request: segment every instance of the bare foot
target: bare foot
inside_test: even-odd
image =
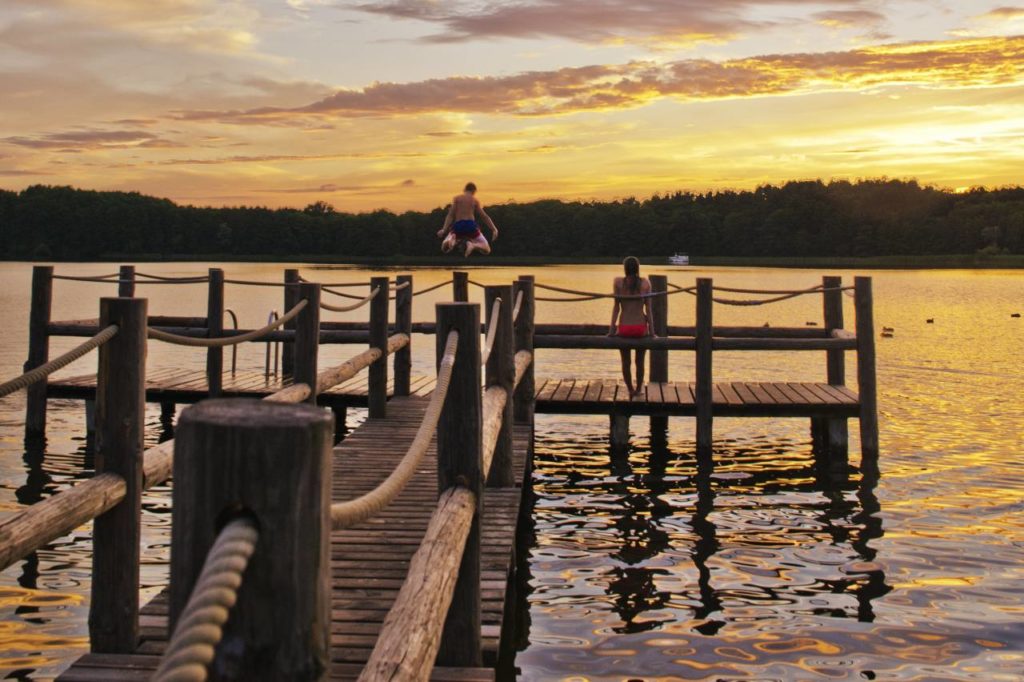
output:
[[[640,395],[643,390],[643,385],[639,383],[635,390],[631,395],[631,399],[635,399]]]
[[[465,257],[468,258],[471,254],[475,248],[473,244],[472,243],[467,241],[466,243],[465,252]]]

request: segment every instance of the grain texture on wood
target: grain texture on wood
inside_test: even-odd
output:
[[[34,266],[33,271],[29,331],[28,356],[23,368],[26,372],[46,363],[49,358],[49,339],[48,328],[51,317],[53,278],[53,266]],[[27,437],[41,436],[46,433],[47,389],[45,382],[39,382],[27,387],[25,432]]]
[[[857,365],[862,456],[871,460],[877,459],[879,451],[875,343],[874,328],[872,281],[870,277],[856,277],[855,282],[855,301],[857,348]]]
[[[515,380],[513,313],[513,293],[511,285],[485,287],[485,308],[488,317],[487,325],[496,324],[493,346],[486,364],[486,385],[489,389],[496,387],[505,393],[505,399],[490,406],[485,405],[484,418],[488,417],[487,409],[497,410],[500,416],[496,417],[499,431],[495,434],[489,469],[485,467],[487,485],[495,487],[506,487],[514,485],[512,428],[513,420],[513,391]],[[493,305],[497,299],[501,300],[498,311],[497,319],[492,319]],[[485,454],[489,442],[485,439]]]
[[[125,482],[125,495],[118,505],[96,518],[93,529],[93,545],[91,595],[89,618],[91,651],[109,653],[131,653],[138,644],[138,634],[142,477],[145,418],[145,371],[147,343],[147,299],[105,298],[101,300],[100,326],[118,325],[118,333],[100,348],[96,408],[96,472],[117,474]]]
[[[212,679],[279,680],[320,680],[329,668],[330,613],[329,580],[329,514],[333,420],[330,413],[310,405],[285,405],[252,400],[225,399],[205,401],[182,412],[175,443],[170,599],[169,616],[172,631],[190,595],[220,527],[235,514],[250,514],[257,522],[260,536],[210,670]]]
[[[224,271],[219,268],[210,268],[208,273],[207,334],[208,338],[217,338],[222,336],[224,331],[223,319],[224,313]],[[216,397],[220,395],[222,389],[223,375],[223,347],[212,347],[207,349],[206,370],[210,397]]]
[[[387,345],[388,331],[389,299],[390,280],[386,277],[375,277],[370,279],[370,291],[378,290],[378,294],[372,299],[369,305],[370,334],[369,345],[381,351],[381,356],[370,365],[368,372],[369,418],[386,418],[388,371],[388,364],[384,352]]]
[[[712,452],[713,405],[713,372],[712,368],[713,346],[712,332],[713,328],[713,281],[709,278],[698,278],[697,283],[696,314],[696,377],[695,400],[696,405],[697,449],[698,457],[709,458]]]
[[[397,289],[395,296],[395,321],[394,332],[409,337],[410,342],[396,352],[393,360],[394,372],[394,396],[406,396],[410,395],[411,371],[411,340],[413,316],[412,308],[413,298],[413,275],[399,275],[396,279],[396,285],[401,288]]]
[[[295,320],[296,324],[294,348],[295,353],[293,378],[295,384],[305,384],[312,389],[306,400],[311,404],[315,404],[319,392],[318,371],[318,361],[320,326],[320,310],[321,284],[303,282],[298,287],[298,299],[307,301],[307,305],[299,314]]]
[[[299,299],[298,285],[301,280],[299,269],[286,269],[284,273],[283,304],[282,312],[290,310],[295,306]],[[284,376],[292,376],[294,372],[295,354],[294,344],[282,344],[282,351],[281,366]],[[291,320],[284,325],[284,329],[294,331],[296,327],[296,320]]]

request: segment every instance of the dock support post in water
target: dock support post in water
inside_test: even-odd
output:
[[[209,279],[208,284],[207,333],[208,338],[215,338],[223,336],[224,297],[224,271],[219,268],[210,268],[208,274]],[[209,397],[216,397],[221,394],[223,381],[223,347],[212,347],[207,349],[207,358],[206,369],[209,391]]]
[[[303,300],[308,301],[307,307],[301,310],[295,320],[296,328],[294,346],[295,357],[294,374],[294,384],[307,384],[311,390],[306,402],[315,405],[317,400],[318,353],[319,349],[321,284],[315,283],[301,283],[297,288],[297,302]]]
[[[653,296],[649,299],[652,317],[651,323],[654,336],[661,338],[668,337],[668,305],[667,288],[668,279],[665,275],[651,275],[649,279],[651,284],[651,293],[655,294],[659,293],[664,295]],[[651,350],[650,355],[650,370],[649,381],[661,383],[667,382],[669,378],[669,352],[665,350]],[[655,415],[650,418],[651,441],[663,442],[667,439],[668,416]]]
[[[515,378],[514,343],[512,325],[513,294],[511,284],[500,286],[487,286],[485,290],[485,309],[487,313],[487,328],[496,323],[493,345],[486,364],[486,374],[485,383],[487,387],[499,386],[506,392],[506,400],[500,430],[497,439],[487,480],[487,485],[493,487],[514,487],[512,427],[513,423],[513,389]],[[491,319],[493,304],[496,299],[501,299],[497,319]]]
[[[519,313],[514,319],[515,333],[515,351],[525,350],[534,353],[535,318],[534,276],[522,275],[513,285],[514,297],[522,296]],[[535,401],[535,362],[530,362],[514,394],[514,419],[517,424],[533,424]],[[532,449],[532,437],[529,445]]]
[[[135,291],[136,270],[134,265],[121,265],[119,269],[118,286],[118,297],[135,297]]]
[[[630,419],[628,414],[615,412],[610,415],[610,449],[613,457],[623,452],[628,448],[630,435],[629,430]]]
[[[822,454],[827,457],[830,469],[836,472],[844,472],[848,459],[848,424],[845,418],[817,418],[812,421],[812,439]],[[829,338],[836,331],[844,328],[842,277],[826,276],[823,280],[823,297],[824,327]],[[828,350],[827,355],[827,381],[831,386],[845,386],[845,352],[841,350]]]
[[[387,410],[387,394],[388,372],[387,344],[389,323],[390,278],[386,277],[373,277],[370,282],[370,292],[377,288],[379,292],[370,303],[369,318],[369,346],[381,350],[381,357],[368,367],[368,402],[370,418],[385,418]]]
[[[330,666],[330,519],[333,423],[329,412],[310,405],[293,405],[243,399],[209,400],[183,410],[175,442],[170,597],[170,632],[174,629],[193,590],[205,560],[221,528],[235,517],[249,516],[258,524],[259,536],[210,670],[214,679],[262,680],[279,679],[303,681],[324,679]]]
[[[409,343],[394,353],[394,396],[406,396],[410,395],[411,371],[412,323],[413,281],[412,275],[398,275],[396,279],[396,285],[401,288],[396,291],[395,298],[395,333],[404,334],[409,338]]]
[[[297,303],[299,299],[298,286],[301,280],[299,270],[293,268],[284,270],[283,312],[290,311]],[[293,343],[282,343],[281,348],[281,368],[283,377],[290,377],[294,374],[295,362],[295,347]],[[284,330],[293,330],[297,327],[295,320],[290,320],[283,325]]]
[[[708,460],[712,459],[713,427],[713,373],[712,368],[713,346],[713,280],[709,278],[697,278],[696,316],[696,387],[695,391],[696,413],[696,446],[698,458]]]
[[[53,273],[53,266],[33,266],[31,307],[30,314],[28,358],[24,365],[24,371],[29,371],[47,362],[49,354],[49,336],[48,327],[51,320]],[[41,381],[27,387],[25,431],[26,438],[41,437],[45,436],[47,407],[47,381]]]
[[[452,273],[453,297],[453,301],[458,302],[468,302],[468,279],[469,275],[468,272],[456,271]]]
[[[118,325],[118,333],[99,348],[96,412],[96,474],[114,473],[125,481],[125,495],[120,503],[95,519],[93,530],[93,564],[89,618],[90,645],[93,652],[110,653],[133,653],[138,644],[139,628],[139,596],[142,476],[143,472],[147,300],[132,298],[105,298],[101,300],[100,327]]]
[[[437,325],[436,342],[438,364],[443,356],[449,330],[455,330],[459,332],[458,348],[447,395],[437,428],[438,491],[442,494],[451,487],[461,485],[474,492],[477,506],[460,564],[453,596],[444,625],[436,663],[440,666],[463,667],[478,667],[482,665],[481,606],[481,535],[480,522],[483,505],[484,483],[483,477],[480,330],[479,305],[462,303],[437,304]]]
[[[862,459],[876,460],[879,454],[875,343],[874,330],[872,281],[870,277],[855,277],[855,297],[858,387],[860,410],[860,427]]]

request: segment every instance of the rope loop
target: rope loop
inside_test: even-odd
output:
[[[366,297],[352,297],[344,295],[347,298],[360,298],[357,302],[351,305],[343,306],[335,306],[321,301],[320,306],[323,309],[334,312],[347,312],[355,310],[367,304],[377,296],[380,291],[380,287],[376,287]]]
[[[389,505],[401,492],[416,471],[433,438],[447,394],[457,353],[459,334],[453,329],[448,334],[444,351],[437,374],[436,387],[431,396],[429,404],[416,434],[405,455],[384,481],[373,490],[354,499],[332,504],[331,509],[332,530],[338,530],[352,526],[370,518]]]
[[[447,281],[443,281],[439,283],[430,287],[413,292],[412,296],[416,297],[436,290],[442,288],[450,283]]]
[[[248,518],[240,517],[231,521],[221,530],[210,549],[200,574],[153,678],[157,682],[202,682],[207,679],[207,668],[214,656],[216,645],[220,642],[225,624],[236,601],[242,579],[259,537],[259,531],[254,521]]]
[[[51,374],[67,366],[108,341],[115,336],[119,329],[117,325],[110,325],[92,337],[73,349],[56,358],[26,372],[20,376],[0,384],[0,398],[4,397],[45,379]]]
[[[188,337],[170,333],[151,327],[147,331],[150,338],[178,345],[200,347],[222,347],[240,344],[245,342],[257,340],[295,318],[308,304],[308,300],[303,299],[284,315],[261,328],[240,335],[216,338],[200,338]]]

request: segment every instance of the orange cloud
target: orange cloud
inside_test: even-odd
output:
[[[780,54],[722,61],[692,59],[661,63],[638,61],[625,64],[575,67],[496,77],[455,76],[408,83],[375,83],[362,89],[345,89],[300,108],[265,107],[247,110],[177,112],[177,119],[243,124],[278,125],[300,124],[314,118],[418,115],[435,112],[447,112],[531,116],[636,107],[656,99],[709,100],[836,91],[855,91],[889,85],[912,85],[929,88],[995,87],[1024,80],[1024,36],[890,44],[839,52]]]

